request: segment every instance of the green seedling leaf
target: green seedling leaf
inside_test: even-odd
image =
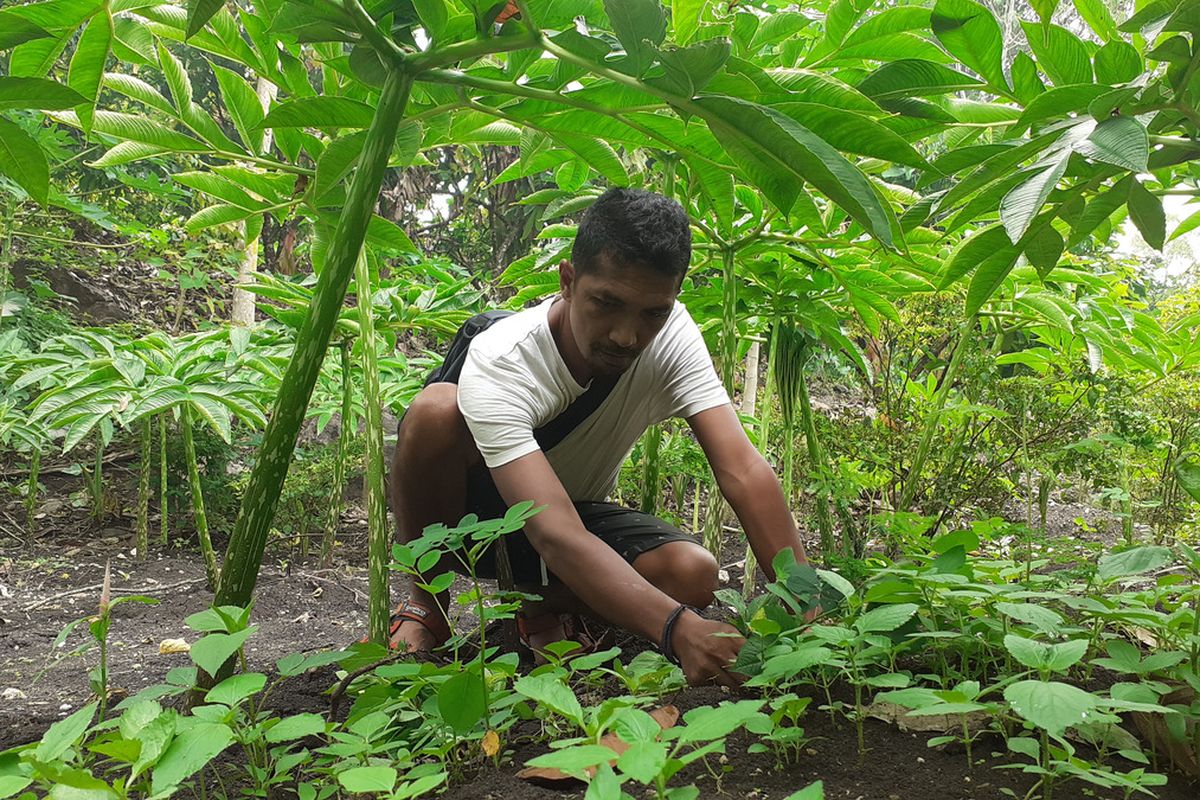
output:
[[[668,754],[667,745],[662,742],[650,740],[641,740],[631,743],[629,747],[618,759],[617,766],[622,773],[644,784],[650,784],[662,771],[666,765]]]
[[[996,604],[997,610],[1006,616],[1019,621],[1032,625],[1044,634],[1053,635],[1057,634],[1066,622],[1061,615],[1050,609],[1030,603],[1017,603],[1001,602]]]
[[[190,657],[196,665],[210,675],[216,675],[223,664],[233,656],[255,630],[258,626],[252,626],[234,634],[211,633],[199,640],[191,646]]]
[[[805,788],[788,796],[783,800],[824,800],[825,794],[822,780],[818,781]]]
[[[515,682],[513,686],[514,691],[540,704],[569,719],[582,727],[584,723],[582,709],[578,700],[573,691],[557,677],[547,674],[524,677]]]
[[[261,673],[245,673],[232,676],[213,687],[206,695],[206,702],[234,707],[252,695],[262,691],[266,682],[266,676]]]
[[[156,795],[168,792],[199,770],[231,744],[235,738],[231,729],[224,724],[213,722],[199,722],[186,729],[172,741],[155,766],[152,773],[152,793]]]
[[[52,725],[43,736],[35,752],[35,756],[39,761],[46,762],[54,761],[83,736],[91,723],[99,703],[91,703]]]
[[[881,606],[865,613],[853,622],[854,626],[860,633],[880,633],[893,631],[905,624],[918,610],[918,605],[911,603],[898,604]]]
[[[1088,641],[1083,638],[1062,643],[1048,644],[1038,642],[1009,633],[1004,639],[1005,647],[1014,658],[1027,667],[1041,671],[1063,672],[1080,661],[1088,650]]]
[[[141,743],[141,748],[137,759],[132,766],[130,780],[135,779],[156,763],[166,750],[174,737],[177,720],[177,713],[172,710],[163,713],[139,730],[137,738]]]
[[[312,713],[303,713],[284,718],[265,732],[265,740],[272,743],[292,740],[325,732],[325,719],[318,714]]]
[[[1004,696],[1015,713],[1054,736],[1061,737],[1067,728],[1090,722],[1096,712],[1096,698],[1088,692],[1073,686],[1059,682],[1044,682],[1036,680],[1025,680],[1013,684],[1005,689]]]
[[[760,700],[744,700],[733,703],[723,702],[717,706],[696,708],[686,713],[683,719],[685,725],[670,730],[666,734],[682,743],[695,743],[708,742],[723,738],[730,733],[762,715],[760,709],[764,701]]]
[[[616,798],[621,798],[621,782],[617,777],[611,766],[606,762],[600,764],[588,784],[587,790],[584,796],[584,800],[612,800]]]
[[[1109,582],[1119,578],[1142,574],[1161,568],[1172,561],[1172,554],[1169,548],[1161,546],[1147,545],[1102,556],[1099,562],[1097,577],[1104,582]]]
[[[390,792],[394,787],[398,774],[395,768],[383,766],[368,766],[349,769],[337,775],[338,782],[350,793],[371,793]]]
[[[439,687],[437,695],[437,707],[442,719],[458,733],[465,733],[471,730],[486,714],[486,695],[482,677],[476,670],[466,670],[452,677]]]
[[[557,769],[567,774],[578,777],[583,775],[585,770],[617,759],[618,754],[610,748],[602,745],[586,744],[569,747],[537,757],[526,762],[528,766]]]

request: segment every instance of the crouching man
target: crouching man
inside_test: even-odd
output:
[[[761,565],[788,547],[804,562],[803,546],[773,470],[749,442],[713,366],[699,330],[677,297],[692,254],[688,217],[678,203],[650,192],[620,188],[608,191],[587,210],[579,226],[571,260],[559,264],[560,295],[495,322],[471,339],[459,373],[424,387],[402,419],[390,475],[390,499],[402,542],[412,541],[432,523],[456,524],[469,511],[484,519],[502,516],[508,506],[528,499],[546,507],[526,523],[523,531],[504,538],[517,588],[545,598],[525,606],[517,621],[524,641],[535,650],[560,639],[585,640],[574,613],[583,610],[648,639],[682,667],[689,682],[735,684],[739,678],[728,670],[744,642],[730,625],[704,618],[699,610],[711,604],[718,584],[718,564],[695,538],[654,517],[606,502],[624,459],[646,428],[670,417],[684,417],[697,438]],[[416,588],[392,618],[392,645],[412,651],[432,648],[450,637],[441,613],[446,600]],[[485,559],[484,574],[494,578],[494,552]]]

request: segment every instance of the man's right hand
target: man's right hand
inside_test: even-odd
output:
[[[725,623],[709,620],[689,610],[684,612],[675,624],[671,638],[671,647],[679,660],[688,683],[694,687],[712,682],[734,688],[743,683],[746,678],[730,669],[746,641],[735,628]]]

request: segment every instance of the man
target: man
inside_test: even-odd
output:
[[[685,417],[712,466],[721,491],[740,520],[759,562],[768,568],[778,551],[789,547],[802,562],[804,550],[774,472],[749,441],[715,372],[699,330],[677,298],[692,252],[687,214],[675,201],[641,190],[612,189],[596,200],[580,222],[571,262],[560,263],[560,295],[495,323],[472,341],[458,383],[431,383],[413,400],[400,427],[391,474],[391,501],[402,541],[412,541],[431,523],[455,524],[469,510],[483,518],[501,516],[507,506],[528,499],[546,507],[506,541],[517,587],[543,596],[543,604],[522,609],[522,632],[534,649],[571,633],[557,612],[577,606],[650,640],[681,665],[689,682],[737,683],[729,668],[744,643],[731,626],[703,618],[697,610],[711,604],[718,582],[716,561],[695,539],[650,516],[605,503],[625,456],[647,427],[671,416]],[[392,643],[414,651],[436,646],[450,636],[433,597],[415,587],[411,599],[393,616]],[[534,433],[595,385],[611,387],[599,406],[558,443],[543,452]]]

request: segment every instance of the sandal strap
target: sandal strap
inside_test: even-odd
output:
[[[438,645],[444,644],[449,638],[449,632],[439,614],[425,606],[414,603],[410,600],[403,603],[393,611],[389,619],[389,637],[395,635],[405,621],[415,622],[426,628],[434,637],[438,641]]]

